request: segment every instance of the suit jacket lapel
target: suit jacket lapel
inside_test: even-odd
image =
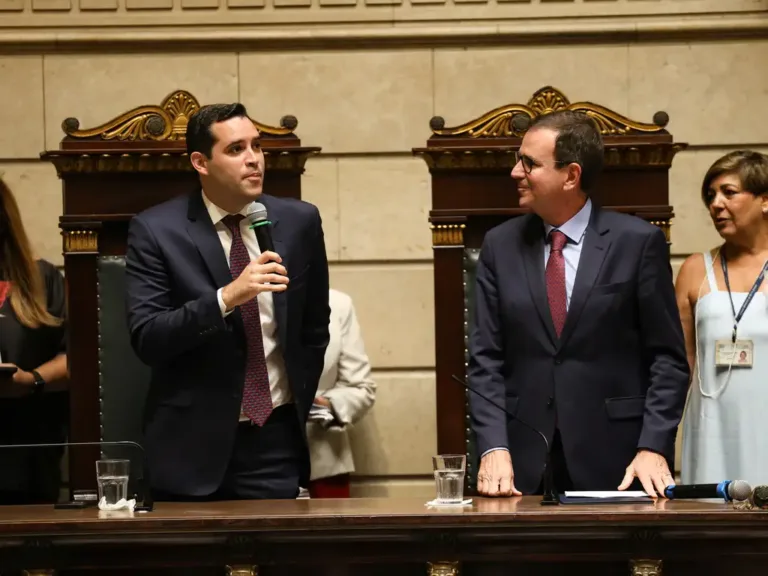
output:
[[[272,223],[271,230],[271,235],[275,250],[282,257],[282,265],[290,272],[289,256],[286,252],[283,236],[284,227],[279,226],[280,220],[280,211],[273,198],[267,195],[263,195],[259,200],[266,208],[269,219]],[[287,289],[286,291],[273,293],[273,300],[279,341],[283,350],[286,350],[287,342],[288,319],[287,312]]]
[[[544,257],[544,229],[542,220],[536,216],[531,216],[524,234],[524,241],[523,256],[528,285],[534,303],[548,336],[553,344],[557,342],[556,336],[548,302],[545,282]]]
[[[607,234],[609,229],[601,224],[600,209],[593,203],[593,212],[583,240],[584,244],[581,253],[565,325],[559,343],[559,347],[563,347],[573,332],[590,291],[596,280],[611,243],[610,238]]]
[[[217,233],[202,199],[202,194],[199,190],[190,196],[188,215],[187,230],[201,255],[217,288],[221,288],[231,282],[232,278],[225,254]]]

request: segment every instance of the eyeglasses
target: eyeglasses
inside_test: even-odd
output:
[[[519,163],[522,165],[523,169],[526,174],[530,174],[534,167],[540,166],[544,166],[546,164],[539,162],[528,156],[519,152],[515,153],[516,164]],[[553,163],[555,167],[561,167],[572,162],[564,161],[556,161]]]

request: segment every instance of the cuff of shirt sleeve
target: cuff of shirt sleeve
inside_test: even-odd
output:
[[[485,457],[488,454],[495,451],[502,450],[509,452],[508,448],[504,447],[495,447],[497,448],[492,448],[485,451],[481,456],[481,458]]]
[[[222,317],[224,318],[233,312],[234,308],[231,310],[227,311],[225,304],[223,300],[222,291],[223,293],[223,288],[219,288],[217,291],[217,299]]]

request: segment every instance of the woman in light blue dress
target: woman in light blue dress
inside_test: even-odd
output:
[[[676,283],[677,297],[684,329],[692,379],[683,425],[682,480],[683,484],[719,482],[730,479],[742,479],[753,485],[768,483],[768,270],[768,157],[757,152],[735,151],[717,160],[706,174],[702,187],[702,198],[724,243],[710,252],[690,256],[683,264]]]

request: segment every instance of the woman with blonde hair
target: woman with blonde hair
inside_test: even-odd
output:
[[[51,263],[35,257],[23,226],[17,203],[9,187],[0,176],[0,445],[65,442],[68,419],[67,366],[65,347],[65,291],[63,277]],[[11,449],[0,449],[0,504],[25,504],[55,502],[58,498],[60,479],[60,462],[63,451],[55,448]]]
[[[734,151],[717,160],[704,177],[701,193],[715,228],[724,241],[722,245],[710,251],[690,256],[684,263],[677,278],[676,291],[693,378],[683,427],[682,483],[710,483],[739,478],[753,484],[768,483],[768,429],[764,428],[768,411],[768,300],[766,275],[768,263],[768,156],[752,151]]]

